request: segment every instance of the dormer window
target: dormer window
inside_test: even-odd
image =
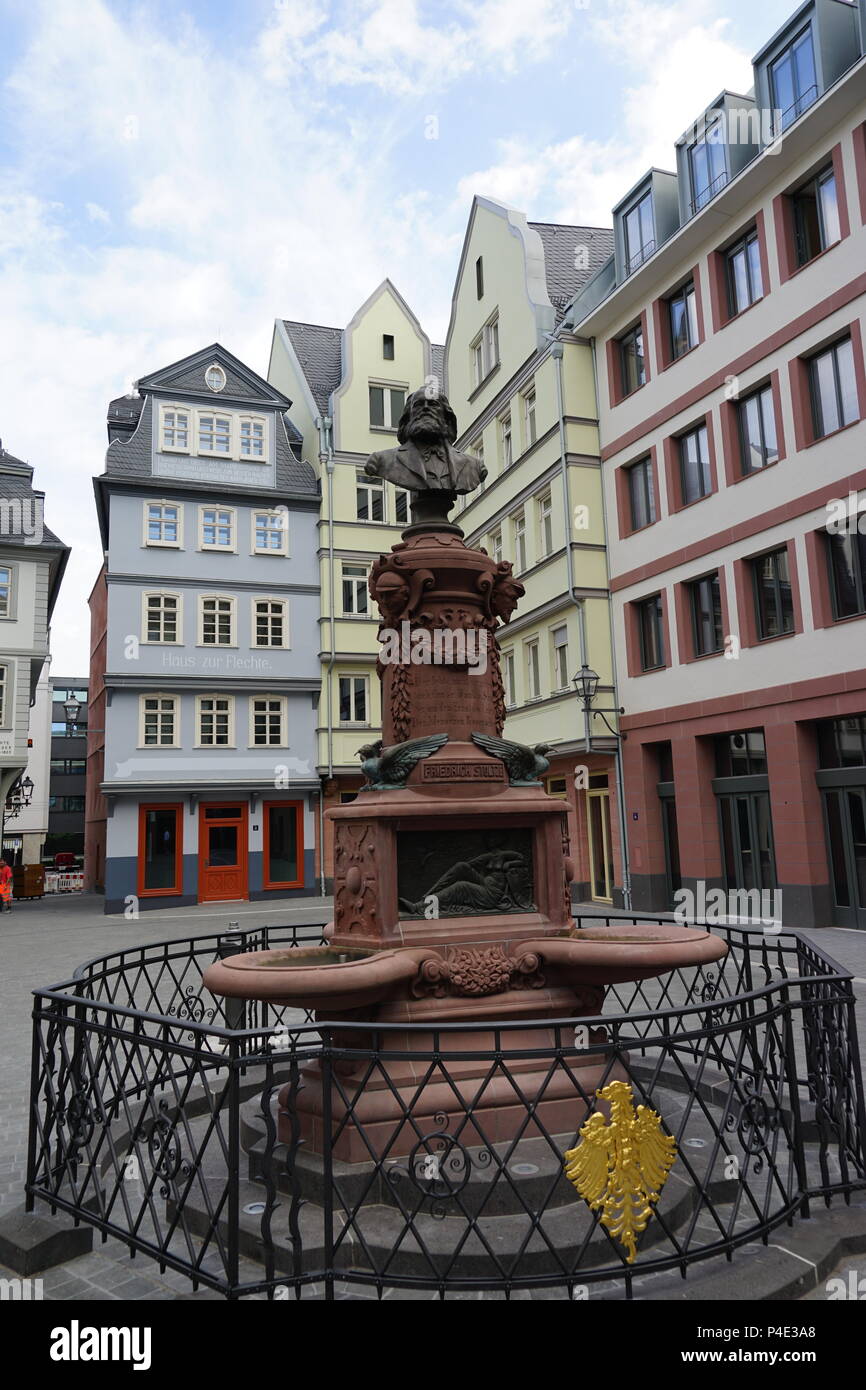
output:
[[[726,154],[724,140],[724,122],[720,115],[706,130],[704,136],[689,148],[689,157],[693,200],[690,208],[693,214],[705,206],[725,184],[727,180]]]
[[[651,192],[647,192],[624,216],[626,269],[629,274],[644,262],[655,249],[655,240],[652,198]]]
[[[770,66],[770,76],[773,107],[779,114],[776,120],[777,134],[784,130],[817,99],[818,92],[811,28],[806,28],[797,35],[792,42]]]
[[[214,363],[207,370],[205,374],[205,382],[209,389],[214,392],[219,392],[223,390],[226,384],[226,376],[224,370],[218,364]]]
[[[198,420],[198,448],[200,453],[209,453],[229,456],[231,450],[231,418],[216,415],[201,413]]]

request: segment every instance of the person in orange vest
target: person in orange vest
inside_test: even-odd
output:
[[[6,861],[3,858],[0,862],[0,903],[3,911],[12,911],[12,881],[13,877],[12,870]]]

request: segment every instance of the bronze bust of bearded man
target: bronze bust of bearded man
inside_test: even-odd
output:
[[[412,492],[436,492],[454,495],[472,492],[488,475],[479,457],[457,451],[452,447],[458,433],[456,417],[445,395],[431,387],[422,387],[408,396],[397,430],[399,447],[372,453],[365,464],[365,472],[382,478]]]

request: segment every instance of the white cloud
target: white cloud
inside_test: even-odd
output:
[[[727,21],[712,17],[710,0],[680,0],[676,3],[651,3],[647,0],[608,0],[603,9],[596,5],[586,11],[590,42],[622,65],[626,79],[617,99],[623,121],[606,143],[575,136],[537,148],[520,138],[502,138],[496,162],[461,178],[457,195],[464,201],[478,191],[528,212],[532,218],[610,226],[611,209],[649,167],[675,168],[675,141],[724,87],[745,93],[753,82],[749,55],[726,37]]]
[[[88,201],[85,205],[85,211],[90,221],[106,225],[111,224],[111,217],[108,211],[98,203]]]

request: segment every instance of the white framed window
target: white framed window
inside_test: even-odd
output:
[[[483,380],[485,375],[484,364],[484,347],[483,334],[480,334],[473,342],[470,347],[470,351],[472,367],[472,381],[476,388]]]
[[[234,552],[236,548],[236,513],[234,508],[225,508],[206,506],[199,506],[199,550],[218,550]]]
[[[527,701],[536,701],[540,699],[540,679],[539,644],[537,639],[533,639],[524,643],[525,664],[527,683]]]
[[[204,455],[213,455],[230,458],[232,450],[232,422],[230,416],[209,412],[198,412],[198,453]]]
[[[501,563],[503,556],[503,540],[501,526],[491,533],[489,543],[491,556],[496,563]]]
[[[408,525],[410,518],[410,494],[408,490],[395,487],[394,491],[395,495],[395,523],[401,525]]]
[[[534,385],[525,391],[522,397],[523,413],[523,449],[528,449],[536,442],[537,436],[536,411],[536,394]]]
[[[262,417],[250,416],[239,416],[239,452],[241,459],[248,459],[265,461],[266,456],[266,422]]]
[[[264,648],[285,648],[289,646],[288,604],[286,599],[261,597],[252,599],[252,646]]]
[[[342,610],[344,615],[367,615],[369,607],[368,600],[368,570],[366,565],[342,562]]]
[[[235,600],[234,596],[216,595],[200,595],[198,602],[198,646],[232,647],[237,645],[235,637]]]
[[[163,452],[179,452],[186,453],[190,452],[191,413],[189,409],[183,406],[165,403],[160,406],[160,420],[159,449]]]
[[[179,645],[182,641],[182,598],[181,594],[158,591],[145,591],[142,596],[142,641],[147,644],[156,644]]]
[[[474,453],[483,468],[485,459],[484,441],[483,436],[479,436],[477,440],[470,446],[470,452]],[[486,481],[482,479],[479,487],[483,490]],[[465,504],[466,504],[466,494],[460,494]]]
[[[253,554],[266,554],[286,556],[289,550],[289,515],[287,507],[279,507],[273,510],[253,511],[251,515],[251,549]]]
[[[12,704],[9,694],[10,688],[10,667],[4,664],[0,664],[0,727],[7,727],[7,710],[11,710]]]
[[[553,689],[557,691],[567,690],[569,685],[568,630],[567,625],[564,624],[553,629],[551,634]]]
[[[499,420],[500,453],[503,472],[512,465],[513,456],[512,418],[509,410]]]
[[[264,695],[249,698],[250,725],[249,732],[249,747],[281,747],[287,744],[287,702],[285,697]]]
[[[182,529],[183,521],[183,504],[166,501],[146,501],[143,506],[143,545],[148,546],[171,548],[181,548],[183,541]]]
[[[486,374],[493,370],[500,363],[499,342],[499,322],[497,313],[486,324],[483,331]]]
[[[215,392],[222,391],[226,384],[226,375],[222,367],[218,363],[213,363],[207,369],[205,375],[205,382],[209,389]]]
[[[516,573],[520,573],[526,570],[527,566],[526,530],[525,512],[522,508],[511,517],[514,561]]]
[[[544,558],[552,554],[553,546],[552,502],[550,493],[545,493],[536,501],[538,528],[539,552],[540,557]]]
[[[0,566],[0,618],[10,618],[13,613],[13,569],[9,566]]]
[[[360,521],[377,522],[385,522],[385,506],[384,483],[382,479],[365,473],[360,469],[356,475],[356,519]]]
[[[339,703],[339,723],[344,724],[361,724],[365,725],[369,723],[369,699],[368,678],[364,676],[355,676],[345,675],[338,678]]]
[[[513,648],[502,651],[502,673],[506,708],[514,708],[517,702],[515,654]]]
[[[179,720],[178,711],[179,697],[161,694],[149,694],[139,696],[139,747],[178,747]]]
[[[196,697],[196,747],[234,747],[234,696],[201,695]]]
[[[406,390],[405,386],[397,386],[386,383],[370,382],[369,387],[369,418],[371,427],[396,430],[405,405]]]

